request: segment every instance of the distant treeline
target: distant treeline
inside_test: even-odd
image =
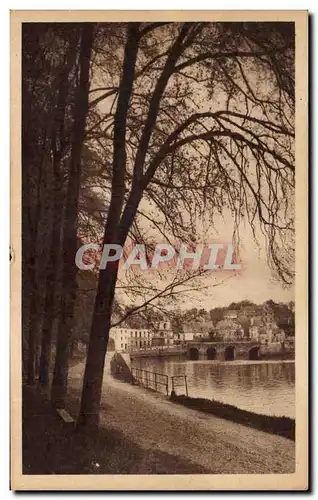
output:
[[[129,328],[151,328],[156,322],[169,319],[173,330],[177,332],[181,331],[191,323],[197,323],[212,322],[215,326],[218,321],[222,320],[226,312],[230,310],[234,310],[238,312],[238,316],[242,325],[245,329],[249,327],[249,321],[245,315],[245,311],[251,308],[255,308],[255,315],[261,315],[264,308],[266,306],[272,309],[274,314],[274,320],[279,328],[283,329],[288,336],[294,334],[294,302],[284,303],[277,303],[271,300],[266,301],[262,304],[256,304],[247,300],[237,302],[233,302],[228,306],[212,308],[209,310],[202,308],[192,308],[185,310],[177,309],[166,314],[153,310],[147,314],[147,310],[132,315],[128,317],[125,323]],[[124,312],[130,311],[127,307]]]

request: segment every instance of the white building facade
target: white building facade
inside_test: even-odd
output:
[[[153,330],[147,329],[133,329],[124,327],[120,328],[115,327],[110,330],[110,337],[114,340],[115,346],[115,350],[121,352],[128,352],[135,349],[142,349],[180,345],[192,340],[195,338],[195,334],[190,332],[183,332],[177,333],[172,331],[170,321],[161,321]]]
[[[110,337],[114,339],[115,345],[115,350],[124,352],[129,351],[133,349],[146,348],[152,346],[152,340],[154,332],[150,330],[146,329],[140,329],[118,328],[112,328],[110,331]]]

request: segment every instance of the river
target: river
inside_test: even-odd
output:
[[[153,358],[140,358],[133,361],[132,366],[146,369],[171,376],[176,375],[187,375],[188,390],[189,396],[213,399],[261,414],[281,416],[295,417],[295,365],[293,361],[234,361],[226,362],[202,360],[196,361],[191,361],[180,358],[157,359]],[[176,390],[177,394],[186,392],[181,387]]]

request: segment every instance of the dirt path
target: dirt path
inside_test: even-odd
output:
[[[135,386],[114,380],[110,375],[107,366],[104,379],[104,389],[102,399],[102,413],[101,424],[119,431],[143,448],[164,451],[197,464],[213,473],[290,473],[294,471],[295,442],[281,437],[269,434],[209,415],[176,405],[158,395]],[[71,370],[70,389],[78,389],[82,378],[83,365],[78,365]]]

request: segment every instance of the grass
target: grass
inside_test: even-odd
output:
[[[255,413],[238,408],[234,406],[213,400],[211,400],[200,398],[195,398],[183,395],[175,395],[171,394],[170,400],[178,404],[209,414],[247,426],[272,434],[275,434],[295,441],[295,420],[288,417],[269,416]]]
[[[145,449],[138,445],[116,430],[105,428],[100,428],[95,431],[87,432],[73,430],[66,427],[48,401],[36,388],[23,387],[23,419],[22,424],[23,474],[205,474],[209,472],[199,465],[175,455],[161,451],[157,448]],[[105,478],[105,490],[107,490],[107,482]]]

